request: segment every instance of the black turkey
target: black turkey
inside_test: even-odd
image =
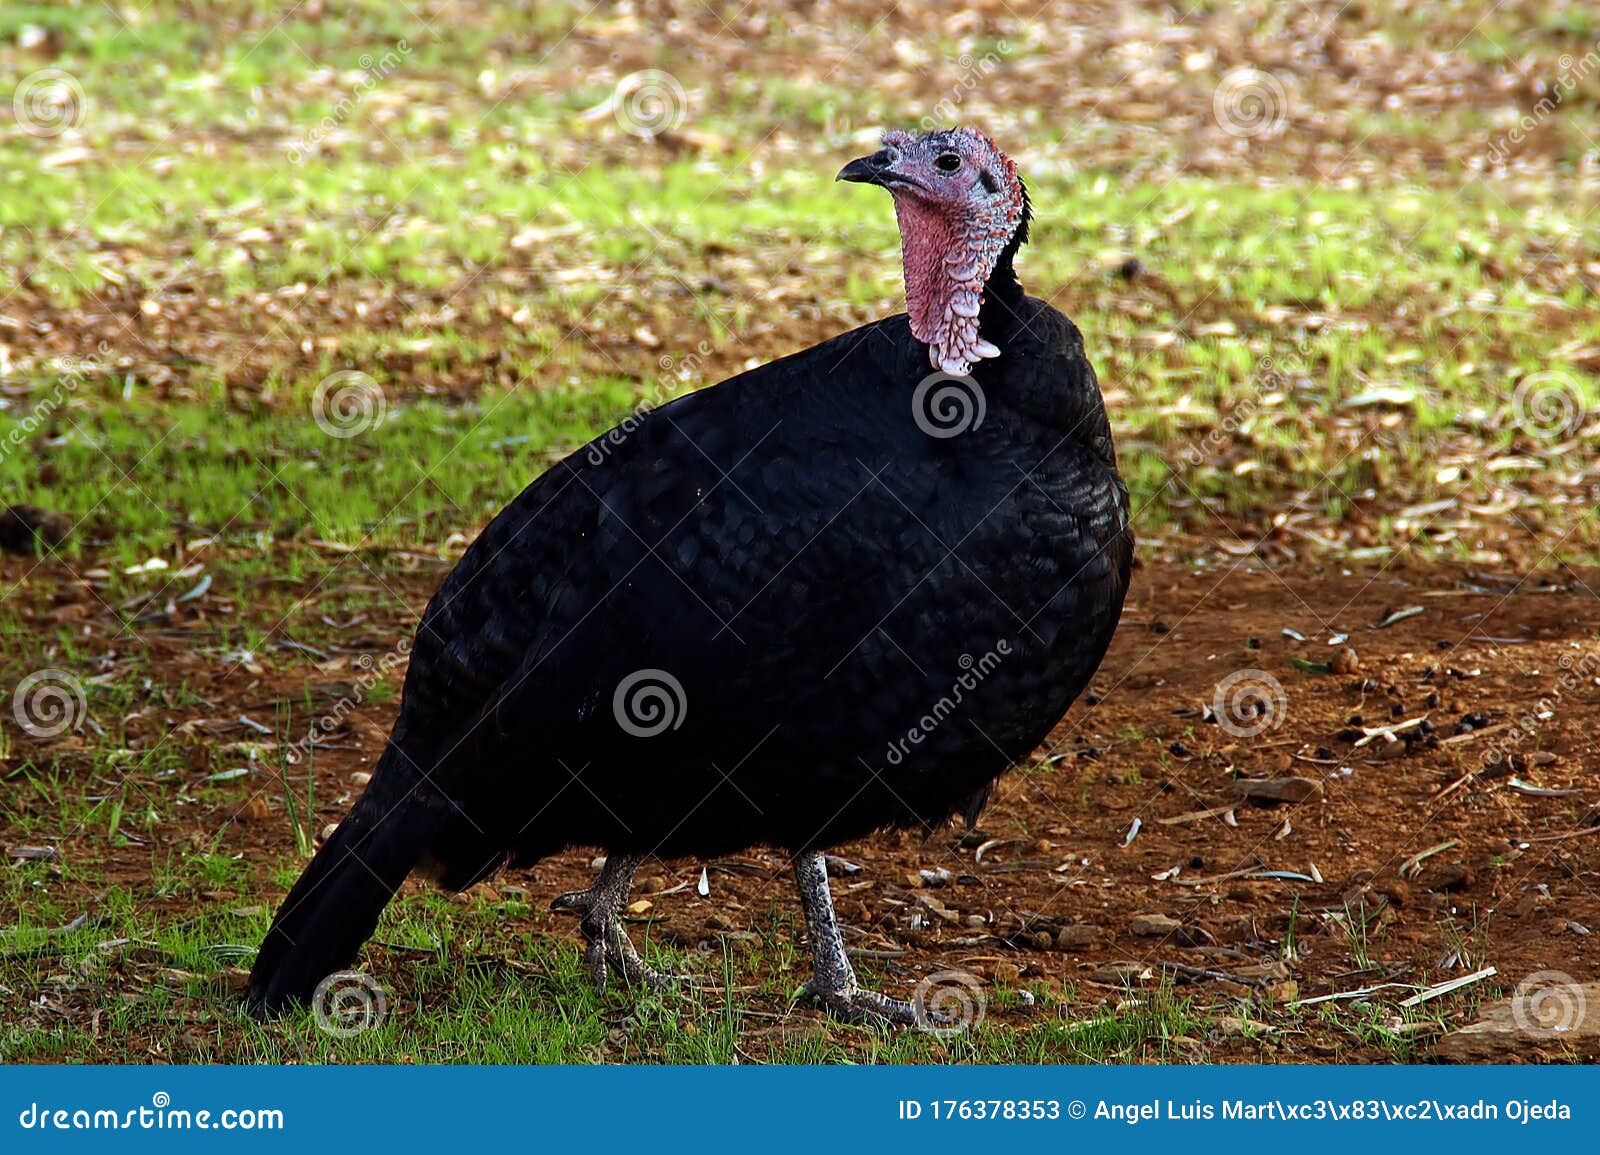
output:
[[[620,922],[634,870],[645,856],[711,858],[762,843],[792,852],[815,963],[809,990],[835,1013],[915,1021],[916,1007],[858,987],[831,907],[823,850],[884,828],[925,827],[981,805],[992,782],[1041,743],[1097,669],[1118,621],[1132,564],[1128,506],[1098,385],[1076,327],[1052,306],[1022,293],[1012,262],[1028,231],[1029,201],[1014,165],[981,133],[964,130],[886,134],[881,151],[846,165],[838,179],[879,185],[892,193],[901,232],[908,309],[635,417],[548,470],[491,522],[429,603],[414,643],[399,717],[367,790],[288,895],[254,963],[249,998],[263,1012],[309,997],[324,977],[351,962],[399,884],[416,868],[452,889],[467,887],[506,863],[527,864],[574,846],[604,847],[605,864],[591,890],[556,900],[581,910],[589,966],[602,984],[610,967],[632,982],[652,979]]]

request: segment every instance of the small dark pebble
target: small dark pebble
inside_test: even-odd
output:
[[[1342,742],[1352,743],[1362,738],[1364,735],[1361,730],[1351,728],[1347,728],[1339,731],[1336,735],[1336,739]]]
[[[1151,632],[1161,635],[1169,633],[1171,628],[1168,624],[1159,620],[1155,620],[1150,623],[1149,628]]]
[[[25,504],[18,504],[0,511],[0,550],[17,554],[29,555],[35,553],[36,541],[53,548],[65,542],[72,529],[72,521],[64,515]]]
[[[1125,281],[1134,281],[1146,272],[1146,266],[1140,258],[1130,256],[1122,261],[1116,266],[1115,275]]]
[[[1347,724],[1351,726],[1361,726],[1365,725],[1366,720],[1363,714],[1356,713],[1351,715],[1347,719]]]
[[[1259,638],[1253,636],[1247,638],[1245,645],[1248,650],[1259,650],[1261,646],[1261,642]]]

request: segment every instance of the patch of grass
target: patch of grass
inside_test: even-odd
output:
[[[481,903],[466,910],[436,895],[402,897],[386,913],[370,949],[377,977],[332,979],[341,997],[263,1025],[244,1013],[238,1001],[239,982],[268,919],[260,906],[239,907],[178,921],[162,918],[131,891],[108,894],[105,912],[90,925],[24,923],[0,940],[0,984],[45,993],[49,1002],[91,1000],[101,1008],[98,1031],[81,1016],[28,1016],[10,1033],[4,1054],[11,1060],[45,1061],[106,1055],[125,1038],[139,1039],[151,1052],[189,1061],[578,1063],[601,1062],[734,1063],[750,1060],[753,1045],[768,1062],[1119,1062],[1188,1059],[1208,1029],[1205,1017],[1167,985],[1136,992],[1086,1018],[1073,1013],[1059,988],[1037,987],[1031,1016],[1020,1025],[981,1025],[969,1033],[944,1037],[880,1026],[825,1024],[812,1013],[747,995],[751,979],[772,972],[773,959],[741,952],[645,954],[663,968],[701,972],[719,985],[596,994],[575,947],[543,935],[516,935],[512,954],[484,956],[478,946],[480,930],[503,934],[506,911]],[[44,921],[67,918],[67,909],[40,903],[33,913]],[[182,871],[209,874],[218,868],[189,859]],[[1017,1007],[1016,992],[1000,992],[995,1002]]]
[[[1346,903],[1341,916],[1335,916],[1333,920],[1344,934],[1350,959],[1358,969],[1365,971],[1373,968],[1372,943],[1374,936],[1381,937],[1384,908],[1380,907],[1371,909],[1361,905],[1352,906]]]
[[[1320,1015],[1322,1021],[1363,1046],[1383,1048],[1395,1063],[1413,1063],[1425,1055],[1425,1048],[1450,1028],[1445,1008],[1430,1005],[1414,1008],[1398,1008],[1382,1003],[1358,1001],[1347,1005],[1326,1004]]]
[[[585,172],[578,184],[482,182],[478,162],[443,170],[419,160],[414,189],[401,168],[348,160],[330,175],[326,202],[271,183],[245,156],[201,159],[181,188],[243,199],[253,189],[273,222],[303,216],[317,232],[260,244],[220,290],[267,349],[289,356],[248,396],[225,379],[243,366],[226,358],[183,365],[179,397],[99,360],[86,379],[63,378],[41,363],[36,402],[0,412],[0,439],[28,450],[0,455],[0,485],[24,498],[104,528],[116,572],[171,547],[175,521],[232,552],[266,537],[423,546],[477,525],[550,463],[644,404],[659,404],[721,370],[706,366],[685,380],[636,348],[596,357],[592,338],[569,337],[597,323],[679,334],[683,292],[729,235],[771,240],[814,263],[813,300],[843,294],[863,318],[890,307],[896,288],[893,221],[884,204],[815,181],[775,181],[755,200],[706,197],[703,165]],[[1359,515],[1370,545],[1449,553],[1465,540],[1441,518],[1510,485],[1537,515],[1506,523],[1511,538],[1560,544],[1562,556],[1585,557],[1596,543],[1593,507],[1567,499],[1585,481],[1539,464],[1561,442],[1524,407],[1540,401],[1576,414],[1600,404],[1592,379],[1561,353],[1600,340],[1600,316],[1575,282],[1556,298],[1539,283],[1551,258],[1580,260],[1583,232],[1576,218],[1547,206],[1508,216],[1501,197],[1462,190],[1442,205],[1421,193],[1239,187],[1184,179],[1157,188],[1043,179],[1034,190],[1041,217],[1024,276],[1077,316],[1108,392],[1144,538],[1179,528],[1243,536],[1277,497],[1320,508],[1325,535]],[[334,276],[353,297],[387,298],[412,271],[437,281],[462,321],[416,333],[357,330],[331,338],[339,354],[304,360],[290,352],[298,328],[255,318],[259,295]],[[535,285],[518,303],[529,323],[505,329],[481,270],[516,268],[515,230],[556,210],[575,227],[561,249],[593,264],[587,289]],[[687,325],[713,364],[731,369],[729,337],[755,323],[748,285],[696,294]],[[164,191],[143,240],[205,270],[224,266],[206,229],[192,237],[160,235],[198,216]],[[379,180],[371,195],[449,227],[367,231],[352,190]],[[1108,277],[1108,245],[1159,271],[1159,293]],[[333,414],[325,384],[340,372],[364,375],[354,415]],[[417,382],[480,380],[470,401],[414,393]],[[48,225],[37,220],[5,234],[5,242],[55,251]],[[1124,223],[1131,197],[1139,220],[1180,217],[1184,228],[1132,233]],[[830,285],[831,269],[865,254],[875,275]],[[59,201],[56,173],[25,197],[28,205]],[[39,254],[19,248],[0,267],[36,268]],[[620,287],[643,271],[654,286],[642,296]],[[70,304],[107,285],[75,281]],[[41,480],[36,462],[47,445],[52,474]],[[114,572],[110,598],[132,585]],[[804,237],[777,222],[808,221]],[[774,339],[774,353],[803,342]]]

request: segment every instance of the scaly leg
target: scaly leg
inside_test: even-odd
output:
[[[579,927],[588,944],[585,957],[597,989],[604,990],[609,967],[614,965],[628,984],[661,985],[671,980],[644,964],[621,922],[621,913],[625,909],[633,876],[642,860],[640,856],[608,853],[598,879],[590,889],[563,894],[552,902],[552,909],[575,909],[583,912]]]
[[[847,957],[831,899],[824,855],[819,852],[808,852],[796,857],[795,875],[811,941],[813,960],[813,976],[806,985],[805,992],[819,1000],[831,1012],[849,1022],[871,1015],[899,1024],[944,1025],[944,1016],[860,987],[852,965]]]

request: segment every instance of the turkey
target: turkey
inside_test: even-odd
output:
[[[1030,203],[1015,166],[986,136],[966,128],[925,133],[887,132],[878,152],[847,164],[836,179],[880,186],[892,195],[901,237],[907,309],[632,418],[542,474],[488,525],[430,601],[416,635],[398,718],[367,789],[286,897],[255,960],[248,998],[261,1014],[310,998],[325,976],[351,964],[397,887],[414,870],[461,890],[506,864],[527,865],[571,847],[603,847],[605,862],[592,888],[555,901],[578,912],[594,981],[656,982],[621,925],[633,872],[647,856],[709,858],[764,844],[790,853],[814,961],[808,992],[839,1017],[919,1022],[919,1007],[859,986],[833,912],[823,851],[884,829],[930,827],[981,807],[993,782],[1043,741],[1097,669],[1119,619],[1133,558],[1128,503],[1097,381],[1073,322],[1021,289],[1012,263],[1029,230]]]

